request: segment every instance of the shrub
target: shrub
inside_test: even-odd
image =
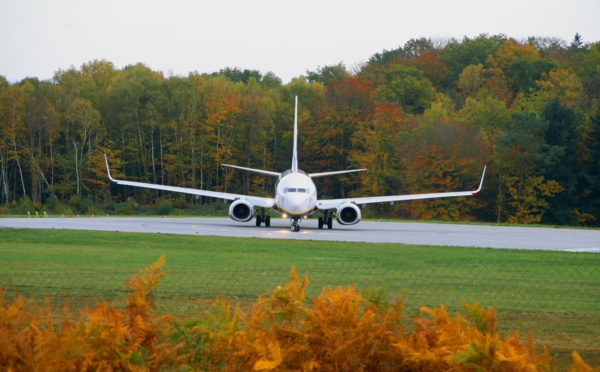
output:
[[[86,213],[88,215],[101,215],[103,211],[96,205],[92,205],[87,208]]]
[[[173,211],[173,203],[167,200],[163,200],[159,202],[161,203],[160,204],[156,210],[156,214],[159,215],[163,215],[163,216],[171,214]]]
[[[5,290],[0,297],[0,370],[7,370],[141,370],[156,370],[175,363],[169,357],[175,347],[168,343],[170,317],[156,314],[148,296],[160,277],[164,275],[160,270],[164,262],[164,256],[148,268],[141,270],[137,276],[132,276],[128,283],[133,294],[127,299],[126,308],[122,310],[110,307],[105,303],[100,303],[93,308],[80,310],[75,320],[69,314],[69,310],[65,309],[62,322],[56,326],[48,304],[43,309],[29,307],[21,296],[11,303],[7,303]]]
[[[54,208],[54,212],[58,215],[66,215],[68,216],[73,215],[75,214],[72,208],[64,204],[59,204]]]
[[[181,209],[187,209],[189,206],[185,198],[183,197],[177,197],[179,198],[175,198],[172,204],[174,208]]]
[[[443,306],[433,309],[423,307],[413,321],[414,330],[409,332],[403,325],[403,299],[384,300],[383,291],[365,292],[364,296],[352,286],[333,288],[326,287],[318,297],[309,301],[304,297],[309,278],[299,279],[292,267],[291,279],[285,286],[275,288],[269,295],[259,297],[248,313],[242,313],[238,304],[221,299],[215,300],[213,306],[197,319],[182,324],[154,311],[153,289],[165,273],[162,269],[165,260],[162,256],[157,262],[130,278],[127,284],[131,291],[123,310],[101,303],[90,309],[80,309],[74,319],[67,308],[58,323],[47,304],[44,308],[30,307],[22,296],[8,302],[7,291],[0,290],[0,370],[122,370],[143,371],[170,370],[277,371],[290,370],[319,371],[424,371],[432,370],[457,371],[543,371],[552,369],[548,350],[539,351],[532,341],[521,341],[518,332],[508,335],[496,333],[495,310],[465,303],[466,315],[456,314],[452,317]],[[593,371],[578,354],[573,353],[573,371]]]
[[[127,203],[119,203],[115,208],[115,214],[118,215],[133,215],[133,207],[131,204]]]

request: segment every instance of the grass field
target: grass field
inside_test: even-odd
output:
[[[118,303],[126,294],[123,284],[138,268],[151,264],[162,255],[167,256],[167,273],[156,293],[158,310],[181,316],[193,316],[208,299],[220,296],[250,301],[287,281],[290,267],[295,266],[299,274],[307,273],[310,281],[308,296],[316,296],[323,287],[354,284],[359,289],[385,287],[389,295],[405,295],[407,315],[412,315],[421,304],[436,306],[442,303],[452,310],[461,310],[461,301],[497,307],[500,330],[509,331],[520,329],[524,335],[532,333],[536,340],[551,347],[559,358],[565,358],[571,350],[577,350],[593,365],[600,365],[600,254],[481,249],[381,244],[231,238],[80,231],[25,230],[0,229],[0,275],[3,287],[9,278],[12,286],[32,299],[49,298],[56,306],[66,301],[73,304],[94,303],[100,299]]]

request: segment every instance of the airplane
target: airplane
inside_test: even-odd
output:
[[[121,185],[153,189],[221,199],[232,202],[229,209],[229,217],[238,222],[250,222],[256,212],[256,226],[260,227],[264,222],[265,227],[270,227],[271,218],[266,214],[266,210],[271,209],[283,217],[290,217],[290,231],[295,232],[300,231],[300,220],[318,212],[322,214],[318,219],[318,228],[323,230],[324,226],[332,230],[332,220],[334,216],[340,225],[354,225],[361,221],[361,212],[359,207],[367,204],[402,201],[423,199],[468,196],[475,196],[481,191],[485,174],[485,166],[479,186],[476,191],[467,191],[369,197],[350,197],[338,199],[319,199],[317,195],[317,188],[312,179],[319,177],[330,176],[348,173],[366,171],[366,169],[358,169],[316,173],[306,173],[298,168],[298,99],[296,95],[295,102],[293,145],[291,168],[281,173],[271,171],[224,164],[222,166],[261,174],[269,176],[278,177],[275,187],[275,197],[271,198],[162,185],[113,179],[111,175],[106,154],[105,159],[109,179],[116,184]]]

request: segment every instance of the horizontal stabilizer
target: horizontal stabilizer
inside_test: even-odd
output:
[[[309,177],[313,178],[318,177],[328,176],[349,173],[365,171],[368,169],[353,169],[355,170],[351,170],[335,171],[331,172],[313,173],[309,174]]]
[[[221,166],[228,167],[243,170],[251,172],[263,174],[271,176],[279,177],[282,173],[258,169],[244,167],[232,165],[224,164]]]

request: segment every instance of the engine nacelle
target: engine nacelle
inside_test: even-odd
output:
[[[238,199],[232,203],[229,209],[229,215],[232,220],[239,222],[247,222],[251,220],[253,215],[253,205],[245,200]]]
[[[361,218],[361,213],[359,207],[351,203],[341,205],[336,212],[337,221],[342,225],[351,225],[355,224],[359,222]]]

